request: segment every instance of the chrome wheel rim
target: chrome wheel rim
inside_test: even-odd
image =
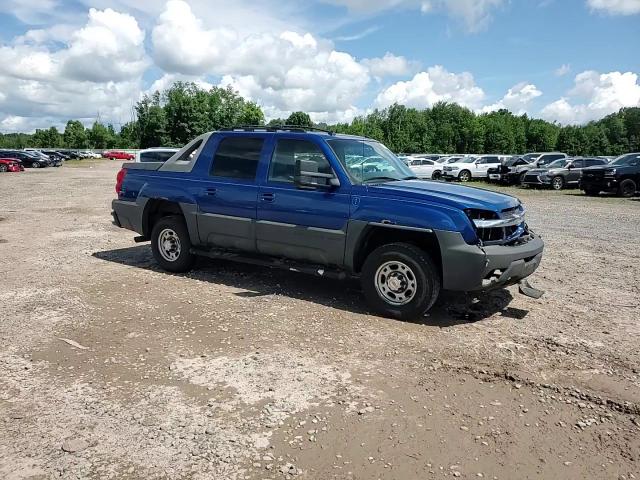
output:
[[[180,240],[175,231],[169,228],[166,228],[160,232],[157,243],[159,252],[162,258],[170,262],[174,262],[179,258],[181,251],[181,245]]]
[[[463,182],[469,181],[470,177],[470,174],[467,172],[462,172],[460,175],[460,180]]]
[[[405,305],[413,300],[416,294],[417,282],[415,274],[405,263],[398,261],[390,261],[382,264],[378,269],[375,276],[375,287],[380,297],[387,303],[398,306]]]
[[[562,180],[559,178],[554,178],[553,181],[553,188],[556,190],[560,190],[562,187]]]

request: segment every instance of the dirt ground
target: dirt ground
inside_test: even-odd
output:
[[[556,192],[509,189],[527,204],[529,224],[547,241],[544,261],[531,283],[547,292],[538,302],[519,295],[515,288],[490,293],[476,301],[461,295],[445,295],[434,310],[420,322],[408,323],[381,318],[368,313],[357,284],[320,280],[298,274],[204,260],[188,275],[169,275],[155,267],[148,244],[134,244],[133,233],[111,226],[110,207],[118,164],[110,161],[84,161],[80,165],[0,175],[0,479],[93,478],[166,479],[422,479],[450,477],[501,479],[640,479],[640,199],[586,198],[577,191]]]

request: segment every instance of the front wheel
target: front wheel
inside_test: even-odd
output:
[[[32,164],[32,168],[40,168],[41,166],[42,165],[38,162],[33,162]]]
[[[362,270],[361,281],[364,295],[370,305],[382,315],[403,320],[410,320],[418,318],[431,308],[437,299],[440,292],[441,284],[440,274],[430,257],[426,252],[414,245],[405,243],[395,243],[382,246],[370,253],[365,262]]]
[[[6,172],[8,169],[7,165],[3,164],[0,164],[0,172]]]
[[[191,269],[195,261],[195,257],[191,252],[191,244],[188,231],[183,218],[179,216],[166,216],[157,221],[152,230],[151,239],[151,245],[154,258],[162,268],[168,271],[177,273],[181,272],[185,272]]]
[[[461,182],[466,182],[470,181],[472,177],[471,173],[467,170],[463,170],[459,175],[458,177]]]
[[[625,179],[620,183],[619,188],[618,194],[622,197],[628,198],[633,196],[637,189],[636,183],[630,179]]]
[[[551,184],[552,188],[555,190],[562,190],[564,186],[564,180],[561,176],[557,176],[552,179]]]
[[[442,179],[442,175],[441,171],[437,170],[432,173],[432,180],[440,180]]]

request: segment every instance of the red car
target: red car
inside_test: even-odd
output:
[[[132,160],[136,157],[134,155],[123,151],[112,150],[114,151],[106,151],[102,154],[104,158],[108,158],[112,160]]]
[[[24,171],[24,167],[20,161],[16,159],[10,158],[0,158],[0,172],[17,172]]]

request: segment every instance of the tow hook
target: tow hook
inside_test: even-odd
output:
[[[545,292],[541,290],[535,288],[530,285],[527,279],[525,279],[519,282],[519,292],[524,295],[531,298],[535,299],[539,299],[543,296]]]

